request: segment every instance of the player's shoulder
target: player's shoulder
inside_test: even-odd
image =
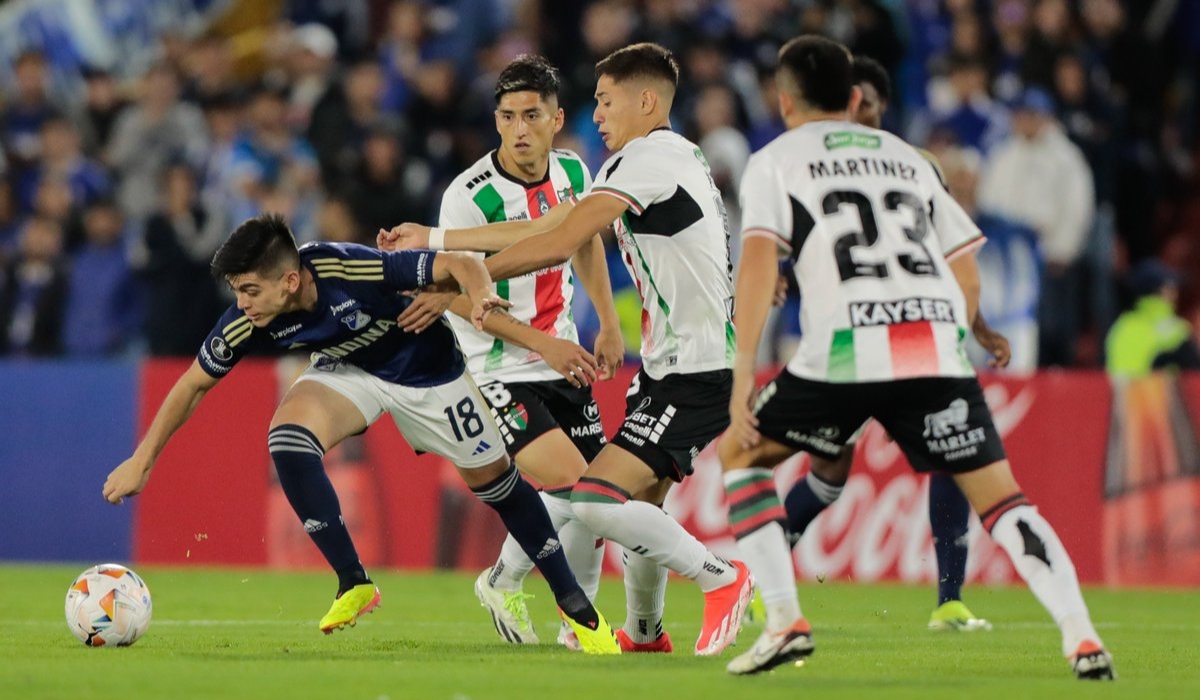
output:
[[[679,134],[666,128],[659,128],[644,136],[632,140],[619,151],[611,156],[597,172],[597,178],[611,178],[617,171],[625,171],[625,174],[669,171],[678,172],[679,168],[701,162],[695,157],[700,151],[698,146]]]
[[[330,243],[330,241],[314,241],[300,246],[300,262],[309,266],[318,280],[331,279],[366,279],[365,275],[371,275],[372,279],[383,274],[383,253],[372,247],[354,243]],[[352,270],[355,275],[348,277]]]
[[[555,148],[551,150],[551,154],[554,159],[559,162],[576,162],[585,167],[583,158],[575,152],[569,149]]]
[[[362,244],[342,242],[315,241],[302,245],[299,249],[301,261],[320,268],[323,263],[350,261],[360,261],[379,260],[381,255],[379,250]]]
[[[497,170],[494,159],[494,151],[490,151],[456,176],[447,187],[444,196],[461,197],[469,199],[484,185],[497,176]]]

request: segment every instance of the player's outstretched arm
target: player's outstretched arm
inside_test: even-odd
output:
[[[472,308],[469,319],[477,329],[482,331],[485,318],[494,309],[511,307],[512,303],[499,297],[493,290],[491,277],[482,262],[470,254],[458,252],[438,252],[435,257],[432,270],[434,283],[438,283],[452,278],[462,289],[472,303]]]
[[[600,379],[605,380],[611,379],[622,365],[624,358],[624,341],[614,303],[603,242],[600,236],[595,236],[588,242],[583,244],[575,253],[572,260],[574,269],[597,314],[600,327],[595,343],[595,355],[601,371]]]
[[[377,244],[380,249],[389,250],[424,249],[458,251],[497,252],[524,239],[550,230],[565,220],[574,203],[568,200],[557,205],[538,219],[497,223],[467,228],[446,229],[430,227],[412,223],[404,223],[387,231],[381,230],[377,236]]]
[[[524,239],[488,258],[485,263],[494,280],[507,279],[566,262],[588,241],[611,224],[625,212],[629,205],[613,196],[592,195],[583,199],[568,212],[562,223],[550,230]]]
[[[103,497],[112,504],[121,504],[124,497],[134,495],[142,491],[146,485],[157,458],[175,432],[188,420],[203,397],[219,381],[201,368],[195,360],[185,373],[177,380],[160,407],[147,432],[132,455],[109,474],[103,487]]]
[[[498,312],[489,314],[484,320],[483,331],[506,342],[539,354],[551,368],[558,372],[575,387],[589,386],[597,380],[598,360],[576,343],[551,336],[530,326],[507,313]],[[461,294],[449,305],[449,311],[470,321],[471,301]]]
[[[978,312],[981,286],[978,266],[974,252],[966,252],[948,261],[949,266],[957,281],[965,297],[968,315],[967,322],[967,327],[973,327]]]
[[[736,304],[734,322],[737,336],[732,395],[730,401],[730,433],[747,449],[754,447],[761,440],[757,428],[758,422],[751,410],[756,384],[755,380],[756,360],[761,337],[776,291],[778,271],[778,246],[773,238],[764,236],[748,236],[744,238],[735,294]]]

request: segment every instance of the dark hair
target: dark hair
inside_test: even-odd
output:
[[[212,274],[219,279],[255,272],[262,273],[284,268],[295,269],[299,267],[299,255],[294,237],[282,217],[277,214],[265,213],[240,224],[215,253],[211,265]]]
[[[779,75],[787,80],[793,96],[813,109],[825,112],[843,111],[847,109],[854,82],[853,64],[849,51],[841,44],[818,35],[804,35],[788,41],[779,51]]]
[[[494,92],[495,101],[498,103],[504,95],[517,92],[536,92],[544,101],[557,96],[560,89],[559,71],[544,56],[533,54],[521,54],[513,60],[502,70],[497,79]]]
[[[596,64],[595,73],[597,78],[606,75],[616,82],[622,82],[638,77],[659,79],[667,82],[674,88],[678,83],[680,71],[679,65],[671,51],[657,44],[644,42],[624,47],[613,52]]]
[[[855,85],[865,83],[870,84],[875,90],[883,102],[891,102],[891,80],[886,70],[881,64],[870,57],[860,55],[854,57],[853,73]]]

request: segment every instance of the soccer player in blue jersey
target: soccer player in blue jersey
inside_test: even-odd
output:
[[[319,627],[325,634],[351,624],[378,605],[381,596],[360,562],[322,462],[325,451],[367,428],[386,411],[414,449],[437,454],[453,462],[472,491],[499,514],[505,525],[539,567],[586,653],[621,653],[610,627],[590,602],[571,573],[546,510],[537,493],[518,474],[506,454],[502,438],[466,368],[449,325],[443,320],[419,334],[405,333],[395,321],[411,301],[400,293],[451,281],[463,288],[472,303],[471,320],[478,329],[490,311],[508,304],[493,293],[491,279],[482,263],[467,254],[421,250],[388,253],[354,244],[313,243],[297,249],[293,235],[279,216],[263,215],[240,224],[214,256],[213,273],[227,281],[237,298],[208,335],[195,361],[170,391],[134,454],[109,474],[102,495],[113,504],[144,489],[158,455],[205,395],[247,352],[304,349],[311,352],[311,364],[287,392],[271,421],[267,443],[285,494],[305,529],[339,577],[337,597]]]
[[[977,618],[962,601],[962,588],[966,574],[970,505],[949,473],[931,473],[929,483],[929,516],[938,570],[938,607],[933,611],[928,625],[930,629],[967,631],[990,630],[992,626],[987,620]],[[855,443],[852,439],[835,460],[813,454],[809,474],[792,487],[785,499],[789,537],[797,541],[812,521],[839,497],[849,476]],[[891,92],[890,80],[884,67],[870,58],[859,56],[854,59],[854,81],[862,93],[862,99],[852,117],[857,123],[878,129],[887,110]],[[993,355],[992,366],[1004,368],[1012,357],[1008,340],[989,326],[977,312],[971,330],[982,347]],[[940,171],[934,155],[919,149],[920,153]]]

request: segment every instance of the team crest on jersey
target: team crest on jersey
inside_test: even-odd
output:
[[[523,403],[518,403],[509,407],[506,412],[504,417],[505,421],[512,429],[520,431],[525,430],[528,424],[528,413]]]
[[[557,199],[562,202],[574,199],[575,193],[571,186],[567,186],[556,192]]]
[[[341,322],[347,326],[352,331],[357,331],[366,327],[371,321],[371,317],[361,310],[357,310],[352,314],[341,319]]]
[[[213,356],[222,361],[229,361],[233,355],[231,348],[223,337],[218,336],[211,339],[210,346]]]

